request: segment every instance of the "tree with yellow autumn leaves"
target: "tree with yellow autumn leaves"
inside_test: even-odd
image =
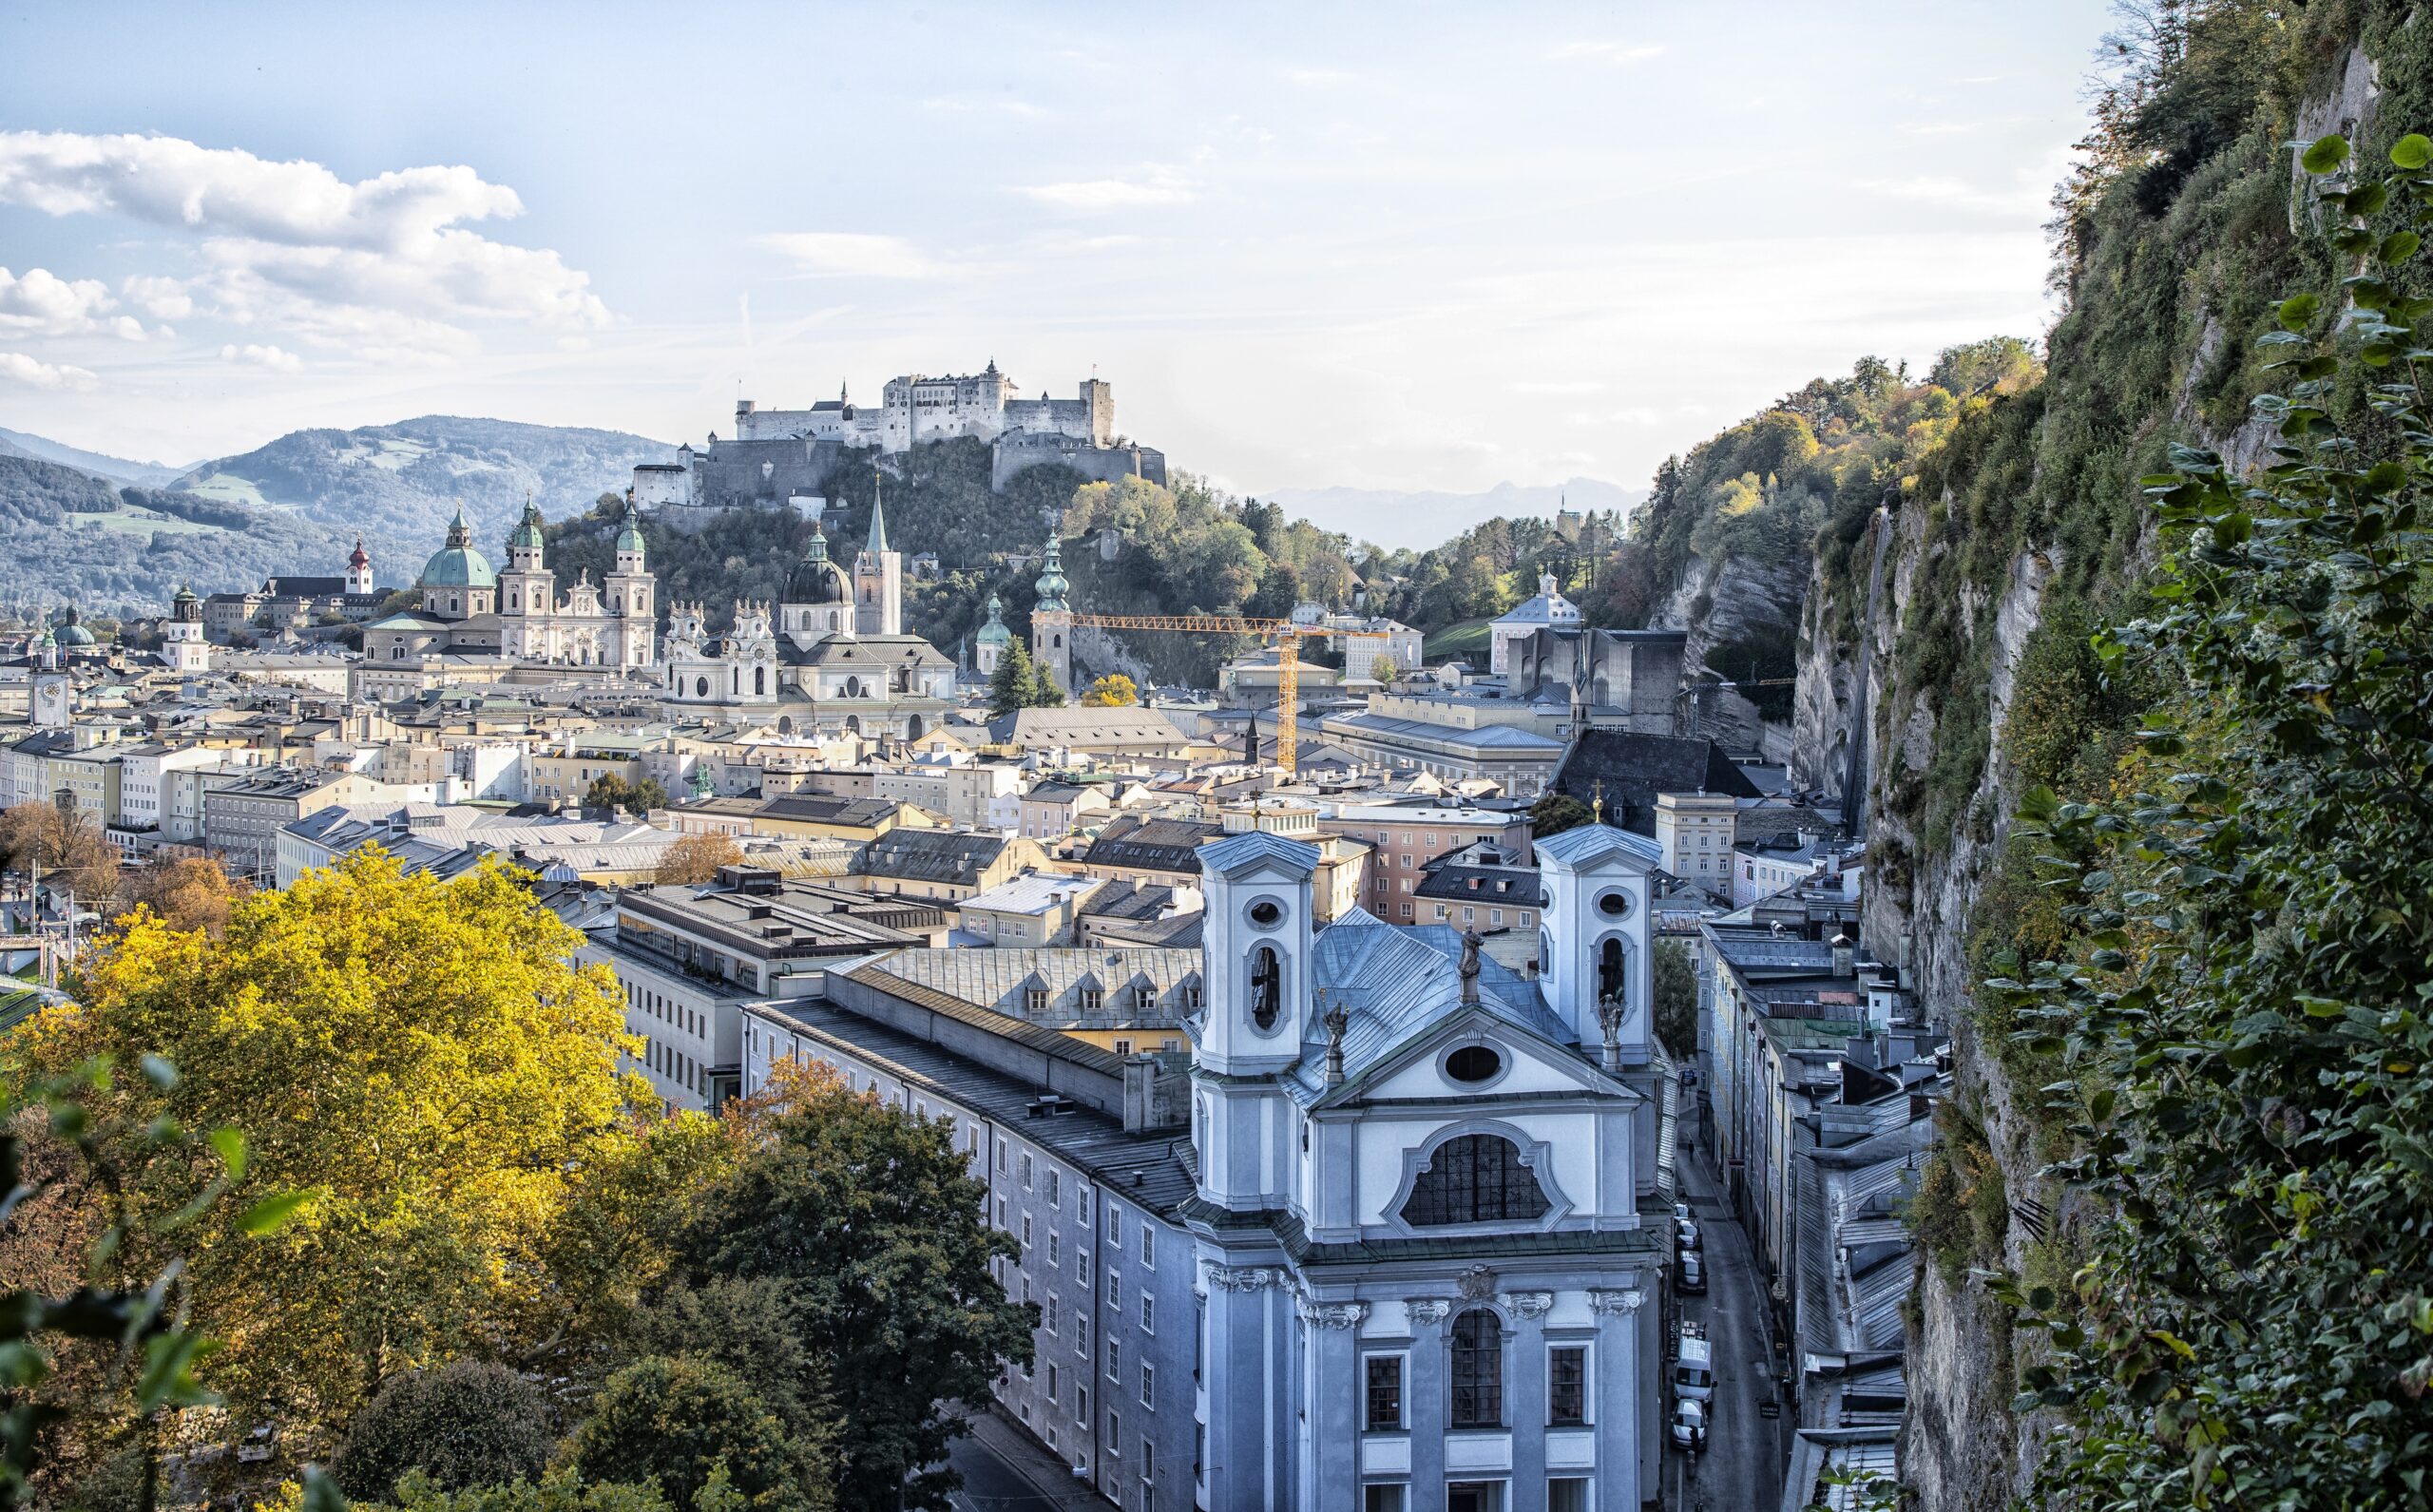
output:
[[[514,1355],[561,1348],[628,1302],[651,1277],[649,1231],[673,1215],[656,1210],[726,1162],[732,1141],[706,1117],[661,1118],[643,1081],[619,1070],[623,998],[606,970],[572,964],[579,937],[495,865],[450,883],[405,873],[394,860],[370,850],[284,890],[237,900],[218,939],[139,909],[86,961],[71,1005],[49,1011],[16,1036],[10,1054],[27,1071],[54,1073],[102,1057],[125,1066],[149,1056],[177,1068],[171,1082],[121,1077],[106,1089],[112,1128],[167,1120],[187,1128],[243,1128],[249,1158],[232,1196],[166,1234],[145,1220],[182,1213],[226,1173],[189,1147],[121,1151],[125,1199],[138,1216],[108,1263],[128,1277],[151,1275],[166,1245],[182,1254],[192,1325],[217,1342],[209,1376],[238,1422],[337,1425],[393,1374],[466,1353]],[[249,1194],[292,1193],[297,1211],[268,1241],[239,1243]]]

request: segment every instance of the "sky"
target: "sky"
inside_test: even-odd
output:
[[[297,427],[369,425],[436,412],[627,430],[672,443],[731,429],[736,399],[796,408],[841,390],[872,401],[893,373],[974,372],[994,358],[1025,394],[1069,395],[1093,373],[1114,385],[1119,430],[1229,487],[1468,490],[1583,476],[1641,487],[1658,463],[1796,386],[1869,353],[1921,366],[1952,342],[2045,330],[2046,201],[2078,135],[2105,3],[1663,6],[1177,5],[113,5],[10,0],[0,14],[0,425],[119,456],[178,464],[247,450]]]

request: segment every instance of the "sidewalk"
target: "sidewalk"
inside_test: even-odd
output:
[[[1003,1407],[992,1403],[986,1410],[973,1413],[968,1440],[1035,1492],[1034,1506],[1068,1512],[1103,1512],[1114,1504],[1089,1485],[1073,1479],[1070,1466],[1003,1412]],[[958,1503],[987,1508],[996,1500],[968,1487],[956,1495]]]

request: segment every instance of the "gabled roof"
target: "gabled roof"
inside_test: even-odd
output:
[[[1314,873],[1324,857],[1315,847],[1255,829],[1201,847],[1198,852],[1203,872],[1211,870],[1229,876],[1237,875],[1264,863],[1296,873]]]
[[[1398,928],[1355,907],[1315,936],[1312,952],[1313,986],[1349,1009],[1351,1019],[1344,1038],[1346,1086],[1356,1084],[1369,1069],[1461,1012],[1460,935],[1448,928]],[[1479,1008],[1504,1022],[1558,1046],[1568,1039],[1568,1030],[1541,1002],[1535,985],[1482,955]],[[1323,1031],[1314,1026],[1301,1061],[1286,1075],[1287,1091],[1306,1105],[1329,1094],[1324,1079]]]
[[[1600,795],[1607,811],[1628,829],[1652,833],[1656,799],[1661,793],[1709,793],[1754,799],[1764,794],[1713,740],[1593,728],[1579,734],[1556,768],[1549,786],[1585,804]]]
[[[1553,860],[1574,870],[1585,870],[1618,859],[1642,868],[1661,861],[1661,850],[1653,839],[1597,822],[1573,828],[1537,842],[1535,851],[1541,858]]]
[[[899,879],[978,887],[986,871],[996,862],[1010,842],[1006,837],[977,832],[897,829],[880,836],[864,846],[853,869],[863,874]]]

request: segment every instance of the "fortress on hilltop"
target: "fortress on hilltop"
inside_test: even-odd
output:
[[[990,445],[994,488],[1034,465],[1060,464],[1101,482],[1137,475],[1163,484],[1167,473],[1161,452],[1129,443],[1115,433],[1113,386],[1094,377],[1082,381],[1076,399],[1025,396],[992,361],[978,374],[939,376],[907,374],[889,379],[876,405],[856,405],[844,386],[837,398],[793,410],[762,409],[754,400],[738,400],[732,435],[710,434],[703,448],[682,445],[672,462],[639,465],[633,471],[637,504],[678,525],[696,512],[757,506],[815,511],[828,480],[849,448],[900,455],[921,443],[968,438]]]

